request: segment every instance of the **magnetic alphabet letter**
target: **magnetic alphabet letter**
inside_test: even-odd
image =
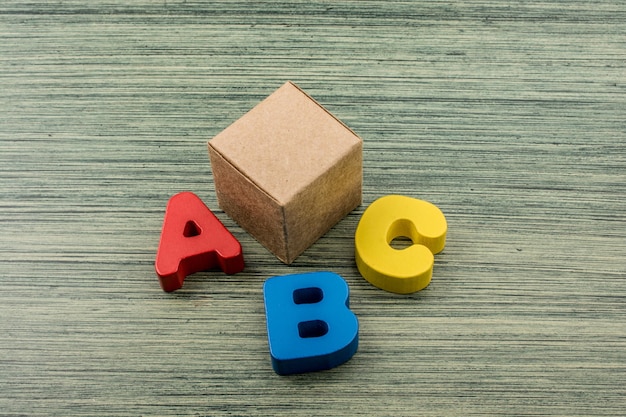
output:
[[[426,287],[431,282],[434,259],[433,254],[439,253],[445,246],[447,224],[444,214],[434,205],[425,201],[398,195],[388,195],[375,200],[364,212],[357,227],[355,235],[355,257],[358,270],[365,279],[377,287],[391,292],[405,294],[415,292]],[[398,250],[390,246],[391,240],[402,236],[410,238],[414,244],[406,248]]]
[[[174,291],[182,287],[185,277],[191,274],[219,266],[221,270],[227,274],[234,274],[243,270],[244,263],[241,245],[237,240],[208,208],[196,194],[189,192],[181,192],[171,197],[167,205],[158,249],[155,262],[155,267],[162,289],[167,292]]]
[[[358,345],[358,320],[349,307],[349,288],[344,279],[337,274],[329,272],[312,272],[314,273],[296,274],[269,278],[264,285],[264,295],[269,346],[273,369],[280,375],[309,372],[333,368],[349,360],[356,352]]]

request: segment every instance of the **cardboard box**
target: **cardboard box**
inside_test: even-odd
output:
[[[246,114],[209,141],[208,148],[219,206],[241,226],[282,261],[288,264],[362,202],[362,141],[358,136],[294,84],[287,82]]]

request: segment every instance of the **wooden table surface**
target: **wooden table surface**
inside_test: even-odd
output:
[[[177,1],[2,1],[0,13],[0,415],[207,415],[348,416],[557,415],[561,416],[626,415],[626,3],[622,1],[430,1],[257,3]],[[282,264],[218,208],[205,143],[287,80],[293,80],[364,139],[364,202],[289,266]],[[277,376],[270,367],[261,284],[270,276],[318,270],[335,271],[349,282],[352,308],[360,320],[360,349],[348,363],[329,371],[286,377]],[[433,281],[427,289],[405,297],[376,289],[359,276],[353,258],[353,234],[362,212],[375,199],[391,192],[431,201],[445,213],[449,226],[447,246],[436,258]],[[182,290],[167,295],[160,288],[153,267],[166,201],[184,189],[198,194],[242,243],[247,267],[232,277],[215,270],[189,276]]]

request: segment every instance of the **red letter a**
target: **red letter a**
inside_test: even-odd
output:
[[[162,289],[167,292],[174,291],[181,288],[187,275],[219,266],[227,274],[234,274],[243,270],[244,263],[241,245],[202,201],[198,196],[190,192],[182,192],[171,197],[167,205],[163,225],[160,241],[156,257],[155,267]]]

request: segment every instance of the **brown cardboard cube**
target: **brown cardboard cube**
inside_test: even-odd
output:
[[[208,148],[219,206],[240,225],[287,265],[362,202],[362,140],[352,131],[294,84],[288,82],[208,142]]]

